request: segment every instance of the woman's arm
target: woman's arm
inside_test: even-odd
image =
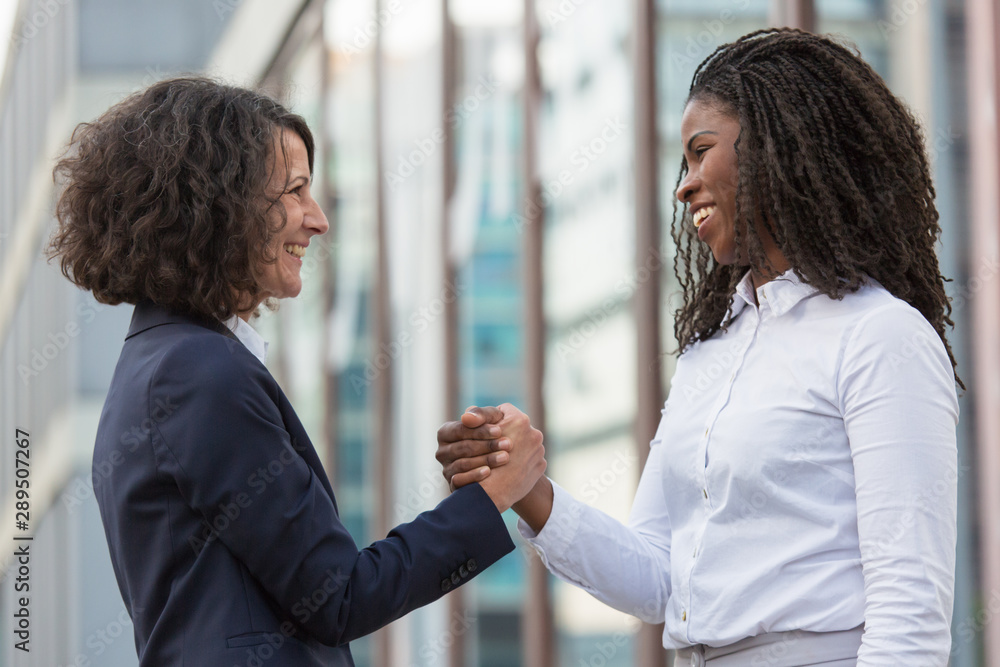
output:
[[[438,436],[439,447],[436,456],[444,467],[443,474],[453,489],[478,481],[487,486],[492,469],[505,465],[510,459],[511,439],[518,436],[512,431],[515,420],[527,420],[526,415],[509,403],[494,407],[471,407],[461,417],[459,421],[446,423],[439,429]],[[541,476],[529,493],[512,506],[515,511],[536,533],[542,529],[551,512],[553,493],[551,484],[546,476]],[[531,429],[540,438],[538,430]]]
[[[169,418],[156,424],[152,442],[163,483],[176,484],[188,507],[176,507],[178,517],[171,535],[174,558],[180,568],[200,557],[223,557],[201,551],[225,549],[238,559],[288,616],[324,644],[339,645],[367,634],[467,581],[514,548],[498,508],[525,494],[544,469],[544,460],[529,440],[521,456],[513,456],[504,473],[492,475],[493,497],[476,483],[448,497],[439,506],[392,530],[387,537],[360,550],[341,522],[332,497],[301,453],[312,446],[289,408],[282,413],[280,389],[262,366],[249,363],[227,347],[227,339],[215,335],[199,337],[167,352],[153,376],[149,399],[177,406]]]
[[[846,345],[837,385],[854,464],[860,545],[865,591],[865,631],[857,667],[873,667],[889,664],[947,665],[951,642],[950,629],[954,592],[958,471],[956,441],[958,410],[952,366],[936,332],[918,312],[904,305],[894,304],[872,312],[857,325]]]
[[[546,566],[558,577],[585,590],[612,607],[653,623],[663,621],[670,590],[670,525],[662,490],[661,449],[656,440],[641,476],[628,526],[604,513],[572,498],[570,494],[543,476],[527,497],[512,507],[523,518],[518,529],[539,554]],[[484,423],[498,423],[515,408],[506,405],[501,408],[471,408],[460,421],[446,423],[439,432],[438,460],[443,463],[445,476],[454,484],[459,476],[471,471],[480,474],[483,459],[498,447],[496,435],[490,436],[483,428]],[[509,451],[517,451],[520,442],[513,437]],[[461,454],[467,456],[470,461],[453,458]]]

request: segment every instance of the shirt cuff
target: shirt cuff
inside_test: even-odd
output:
[[[551,514],[540,532],[535,533],[523,519],[519,519],[517,525],[518,532],[536,551],[547,567],[550,563],[550,553],[554,559],[568,552],[569,545],[577,538],[582,511],[585,506],[557,484],[550,480],[553,491],[553,502]]]

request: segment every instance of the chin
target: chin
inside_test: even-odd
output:
[[[301,284],[293,287],[289,287],[283,291],[279,298],[292,298],[297,297],[300,293],[302,288]]]

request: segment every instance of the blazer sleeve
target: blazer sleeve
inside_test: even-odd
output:
[[[458,490],[433,509],[392,530],[386,538],[360,550],[337,516],[333,500],[311,467],[295,450],[311,444],[293,442],[278,409],[279,388],[268,372],[223,336],[198,336],[172,347],[160,361],[151,381],[149,405],[172,405],[169,417],[157,424],[153,444],[159,470],[173,478],[187,503],[204,517],[205,532],[198,536],[173,536],[174,549],[191,548],[196,556],[204,543],[217,539],[238,558],[284,610],[318,640],[329,645],[340,645],[369,633],[442,596],[451,587],[464,582],[515,548],[500,513],[478,483]]]

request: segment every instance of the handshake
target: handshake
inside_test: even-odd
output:
[[[478,481],[501,512],[512,507],[535,532],[541,531],[551,511],[553,494],[551,484],[543,474],[546,468],[542,433],[531,426],[528,416],[507,402],[497,407],[470,407],[458,421],[447,422],[438,430],[438,448],[436,457],[443,467],[443,474],[453,490]]]

